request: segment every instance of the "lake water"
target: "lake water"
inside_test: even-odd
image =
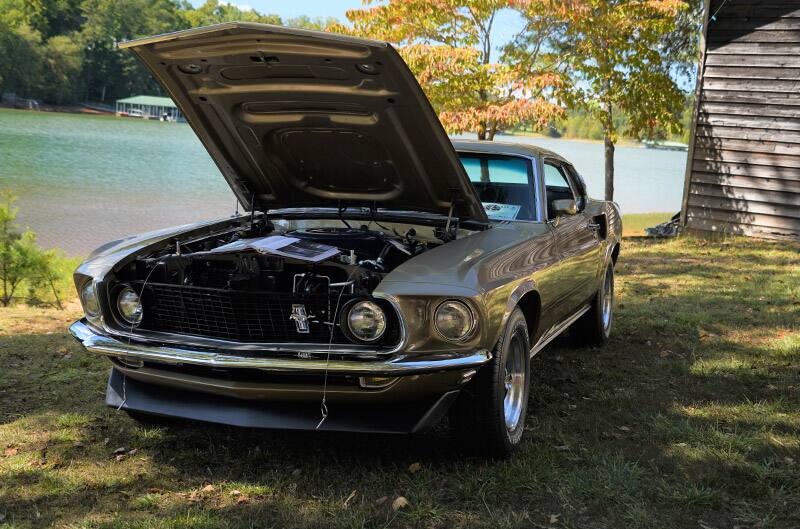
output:
[[[230,215],[235,211],[235,199],[224,180],[188,125],[124,118],[6,110],[0,109],[0,189],[11,188],[19,197],[19,224],[34,229],[42,246],[63,248],[70,255],[82,255],[106,241],[134,233],[200,220]],[[675,212],[680,208],[686,153],[619,146],[616,152],[616,198],[624,213],[655,212]],[[568,140],[515,137],[498,139],[533,143],[557,152],[573,162],[586,180],[591,196],[603,198],[603,146],[598,143]]]

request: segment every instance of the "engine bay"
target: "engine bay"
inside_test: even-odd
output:
[[[433,243],[418,237],[413,227],[402,234],[387,230],[374,230],[365,225],[358,228],[348,227],[319,226],[285,230],[233,230],[196,240],[182,241],[176,239],[155,252],[140,256],[130,265],[116,274],[120,281],[144,281],[198,287],[269,292],[291,292],[297,294],[321,294],[346,288],[349,294],[369,295],[386,274],[409,259],[427,250]],[[304,259],[302,255],[292,256],[273,255],[244,248],[240,251],[217,251],[238,241],[256,241],[276,237],[282,237],[314,243],[316,247],[336,249],[335,255],[319,262]]]
[[[248,222],[234,222],[225,229],[203,236],[175,238],[139,255],[115,271],[108,293],[112,312],[120,327],[182,334],[253,343],[276,342],[329,342],[391,347],[400,339],[399,316],[387,300],[374,298],[372,294],[387,274],[410,259],[442,243],[431,228],[404,224],[336,225],[336,221],[280,221],[276,223],[252,220]],[[130,307],[138,302],[138,312]]]

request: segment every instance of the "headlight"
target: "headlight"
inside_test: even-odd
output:
[[[117,306],[120,316],[128,323],[132,325],[137,325],[141,322],[143,313],[139,295],[131,288],[126,286],[119,292],[117,300]]]
[[[100,309],[93,281],[88,281],[83,287],[80,293],[80,297],[85,314],[91,318],[97,318],[100,314]]]
[[[475,319],[471,309],[464,303],[459,301],[452,300],[441,303],[436,309],[434,319],[434,325],[437,332],[446,340],[456,342],[463,341],[471,335],[475,326]]]
[[[368,301],[360,301],[353,304],[347,313],[346,318],[347,327],[351,334],[360,341],[373,342],[379,339],[384,333],[386,329],[386,317],[382,308],[374,302]]]

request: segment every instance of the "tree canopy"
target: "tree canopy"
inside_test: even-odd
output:
[[[80,101],[108,102],[137,93],[161,94],[161,89],[131,53],[120,53],[115,47],[120,41],[221,22],[239,20],[327,30],[381,39],[394,43],[411,68],[450,133],[476,132],[480,139],[493,139],[496,133],[515,128],[540,130],[564,119],[565,108],[600,124],[613,159],[613,145],[620,133],[634,137],[664,137],[678,131],[686,99],[674,80],[676,72],[687,73],[696,59],[702,0],[364,0],[364,8],[347,11],[348,25],[335,20],[305,16],[286,20],[217,0],[208,0],[196,9],[185,0],[0,0],[0,91],[55,104],[69,104]],[[497,42],[496,24],[499,14],[510,11],[521,13],[524,24],[504,42]]]
[[[388,41],[396,44],[437,111],[444,126],[451,133],[476,132],[481,139],[493,139],[495,134],[521,124],[542,128],[562,113],[562,108],[549,96],[558,78],[546,70],[518,69],[504,50],[511,42],[493,43],[493,25],[500,11],[514,8],[514,0],[392,0],[379,4],[371,0],[365,0],[365,8],[346,12],[351,26],[338,26],[330,29]]]
[[[551,64],[564,80],[557,93],[570,107],[584,110],[602,125],[606,155],[606,199],[613,200],[614,146],[620,133],[615,112],[625,113],[625,132],[632,137],[648,136],[659,130],[675,133],[681,129],[680,117],[684,104],[684,94],[677,85],[670,69],[684,63],[691,52],[688,41],[669,37],[679,33],[679,21],[692,20],[685,14],[690,6],[683,0],[519,0],[518,4],[531,24],[539,24],[543,10],[557,23],[546,44],[553,58]],[[531,42],[527,31],[515,43],[516,54],[524,65],[527,56],[539,52],[539,42]]]
[[[184,0],[0,0],[0,92],[12,92],[21,97],[38,99],[50,104],[69,104],[80,101],[108,102],[137,93],[161,94],[161,89],[131,53],[119,53],[114,46],[121,41],[194,27],[229,21],[249,21],[319,29],[335,23],[333,19],[302,17],[284,20],[276,15],[261,14],[254,10],[243,10],[233,4],[209,0],[196,9]]]

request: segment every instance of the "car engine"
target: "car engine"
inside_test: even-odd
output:
[[[389,347],[397,343],[400,335],[399,317],[389,302],[371,295],[385,275],[401,264],[438,243],[433,239],[420,237],[412,226],[400,233],[396,226],[379,228],[323,225],[296,227],[290,225],[276,228],[270,223],[251,222],[247,225],[196,239],[170,241],[160,248],[140,256],[116,272],[115,280],[108,293],[111,308],[122,328],[132,323],[116,300],[126,287],[141,298],[141,321],[130,326],[140,330],[184,334],[242,342],[308,342],[366,344]],[[344,321],[347,317],[376,318],[384,328],[375,339]],[[266,246],[287,241],[292,244],[272,251]],[[353,317],[353,309],[362,310]]]

